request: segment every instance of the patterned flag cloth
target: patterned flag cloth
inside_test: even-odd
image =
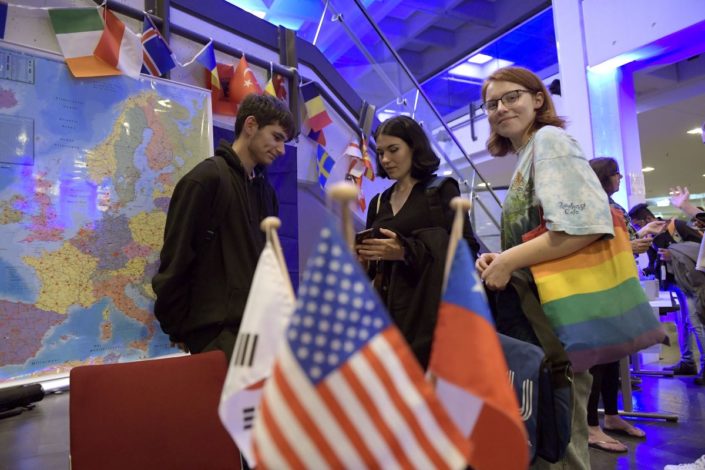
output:
[[[332,121],[325,108],[323,100],[317,89],[315,82],[310,82],[301,86],[301,92],[305,102],[305,106],[309,125],[313,131],[319,131],[328,125],[332,123]]]
[[[461,435],[438,401],[407,344],[388,316],[359,264],[353,257],[332,221],[329,226],[322,229],[319,241],[308,263],[299,292],[296,310],[286,331],[286,338],[279,350],[271,379],[266,382],[253,436],[257,466],[264,468],[415,468],[423,469],[465,468],[469,443]]]
[[[369,152],[366,139],[363,134],[361,141],[361,151],[363,164],[365,168],[365,172],[364,173],[365,177],[372,181],[374,180],[375,176],[373,165]]]
[[[457,247],[438,315],[429,368],[429,372],[436,377],[436,392],[457,425],[473,446],[469,463],[476,470],[500,469],[513,470],[526,469],[529,461],[528,440],[515,393],[508,379],[508,370],[481,282],[477,277],[467,244],[461,240]]]
[[[248,63],[244,55],[243,54],[234,72],[233,77],[230,81],[229,86],[229,95],[230,101],[237,105],[243,101],[246,96],[253,93],[258,94],[262,94],[262,91],[257,80]]]
[[[119,75],[122,73],[118,69],[95,56],[94,52],[103,34],[104,26],[98,8],[94,7],[87,8],[55,8],[49,9],[49,17],[57,39],[66,63],[73,76],[78,78]]]
[[[309,129],[309,131],[307,135],[309,139],[313,140],[314,141],[323,146],[327,146],[327,143],[323,129],[322,129],[318,131],[314,131],[313,129]]]
[[[161,76],[175,67],[176,65],[172,51],[149,16],[146,12],[144,16],[143,30],[141,39],[143,48],[143,63],[142,72],[148,74],[155,76]]]
[[[286,101],[288,95],[286,87],[286,78],[280,74],[276,73],[270,79],[267,83],[264,92],[269,95],[274,96],[282,100]]]
[[[331,171],[336,162],[333,159],[324,148],[323,146],[317,144],[317,169],[319,182],[321,189],[324,189]]]
[[[219,78],[212,38],[201,51],[195,56],[193,60],[186,65],[196,61],[206,68],[209,72],[210,84],[209,88],[214,89],[221,89],[222,87]]]
[[[99,42],[95,48],[94,55],[110,65],[118,69],[124,74],[133,78],[139,78],[143,60],[143,49],[140,37],[129,29],[116,15],[106,8],[103,8],[104,30]]]
[[[251,443],[251,433],[256,411],[261,398],[264,381],[270,376],[278,347],[283,340],[284,330],[294,309],[295,300],[288,276],[284,274],[275,254],[272,243],[268,241],[261,255],[256,269],[221,397],[219,413],[222,422],[236,443],[238,448],[252,469],[255,464]]]

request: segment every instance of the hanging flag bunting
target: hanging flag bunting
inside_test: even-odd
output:
[[[48,10],[50,20],[66,63],[73,76],[78,78],[85,77],[94,77],[120,75],[121,73],[117,68],[103,61],[93,54],[104,32],[104,26],[97,7],[89,8],[53,8]]]
[[[301,86],[301,92],[305,102],[305,106],[309,124],[312,130],[319,131],[328,125],[332,123],[332,121],[325,108],[323,100],[314,82],[310,82]]]
[[[314,131],[313,129],[309,129],[309,131],[307,135],[308,138],[314,141],[323,146],[327,146],[325,135],[323,129],[322,129],[318,131]]]
[[[461,239],[456,248],[444,294],[440,306],[434,337],[429,372],[436,378],[436,393],[458,427],[471,444],[470,466],[478,470],[493,469],[519,470],[527,468],[529,460],[526,431],[520,415],[516,395],[508,379],[508,370],[482,284],[475,271],[473,261],[467,244]],[[470,368],[467,362],[469,357],[475,358]]]
[[[247,95],[254,93],[259,95],[263,93],[260,86],[245,57],[244,53],[234,71],[233,77],[230,81],[229,86],[229,98],[236,106],[240,104]]]
[[[365,168],[364,174],[370,181],[374,181],[375,175],[373,165],[369,152],[366,139],[363,134],[361,141],[361,151],[363,164]]]
[[[335,164],[335,162],[329,154],[321,145],[317,145],[317,170],[319,178],[319,184],[322,190],[324,189],[328,179],[330,172]]]
[[[144,54],[140,37],[129,29],[116,15],[106,8],[103,8],[104,30],[98,43],[94,51],[94,55],[110,65],[118,69],[124,74],[133,78],[139,78],[142,66]]]
[[[384,468],[465,469],[469,445],[440,404],[409,347],[388,315],[357,260],[353,257],[335,224],[335,218],[329,218],[303,276],[296,308],[279,349],[271,378],[265,384],[253,432],[254,447],[258,468]]]
[[[266,85],[264,92],[269,95],[274,96],[286,102],[288,94],[286,85],[287,81],[285,77],[282,74],[274,73]]]
[[[231,99],[229,95],[230,85],[234,75],[234,66],[227,64],[217,63],[216,68],[221,86],[221,88],[213,88],[209,82],[207,88],[211,89],[212,97],[212,109],[214,114],[218,114],[230,116],[235,116],[237,108],[236,104]],[[208,80],[208,72],[207,74],[206,80]]]
[[[144,17],[143,30],[141,39],[143,48],[143,63],[142,72],[148,74],[155,76],[161,76],[175,67],[176,63],[172,51],[148,14],[144,12]]]
[[[219,415],[224,426],[236,443],[238,448],[249,464],[250,468],[254,468],[255,462],[251,444],[251,433],[262,394],[262,387],[266,379],[270,377],[278,348],[284,339],[284,331],[294,310],[295,302],[293,291],[289,280],[277,258],[272,241],[267,241],[256,268],[224,385],[219,408]]]
[[[201,64],[209,73],[208,75],[209,79],[210,89],[222,89],[219,77],[213,44],[212,38],[193,59],[193,60],[184,65],[189,65],[195,61]]]

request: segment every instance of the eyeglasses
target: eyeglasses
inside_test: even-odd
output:
[[[487,114],[497,112],[499,101],[501,101],[505,107],[511,107],[517,102],[520,97],[522,93],[532,93],[531,91],[522,89],[510,91],[502,95],[499,99],[489,100],[484,102],[481,106]]]

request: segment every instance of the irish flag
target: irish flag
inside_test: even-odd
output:
[[[121,74],[120,70],[95,56],[94,52],[103,34],[104,26],[97,7],[87,8],[57,8],[49,9],[49,16],[60,47],[66,62],[73,76],[78,78],[85,77],[93,77],[117,75]]]

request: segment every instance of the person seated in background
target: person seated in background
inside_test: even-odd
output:
[[[661,289],[669,289],[675,293],[678,298],[681,307],[676,316],[676,321],[680,353],[681,357],[679,362],[664,369],[673,371],[674,375],[697,375],[697,370],[691,345],[691,338],[694,334],[690,311],[692,302],[675,281],[673,274],[666,268],[667,273],[665,279],[661,279]],[[695,230],[687,226],[685,221],[673,219],[669,222],[667,230],[655,237],[653,241],[653,246],[648,249],[649,262],[648,267],[644,270],[645,274],[651,274],[659,277],[662,264],[667,263],[670,258],[667,248],[672,244],[687,241],[700,243],[702,236]],[[633,226],[639,228],[657,219],[644,202],[633,207],[629,212]]]

